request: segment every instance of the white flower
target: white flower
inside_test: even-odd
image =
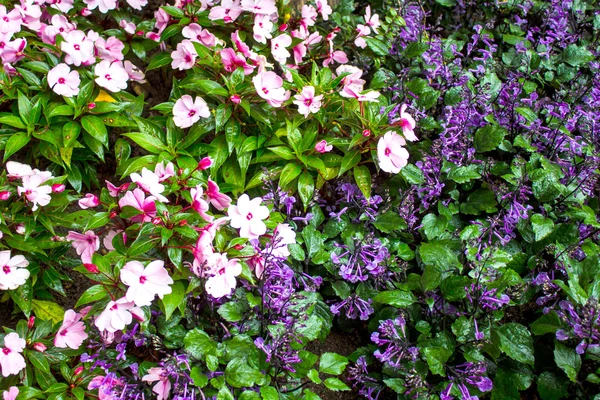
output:
[[[49,85],[55,93],[68,97],[76,96],[79,92],[80,79],[78,71],[71,71],[69,66],[65,63],[61,63],[48,72],[47,80]]]
[[[172,290],[169,285],[173,284],[173,280],[164,267],[164,262],[160,260],[156,260],[149,263],[145,269],[140,261],[131,261],[125,264],[120,273],[121,281],[129,287],[126,294],[126,300],[133,302],[139,307],[152,305],[151,304],[156,294],[161,300],[165,294],[169,294]]]
[[[160,184],[160,177],[153,172],[147,169],[148,168],[143,168],[141,174],[136,173],[132,173],[130,177],[133,182],[137,184],[137,186],[154,196],[158,200],[164,203],[168,203],[168,199],[161,194],[164,190],[164,185]]]
[[[24,284],[31,274],[26,267],[30,264],[23,255],[17,255],[11,258],[10,251],[0,251],[0,290],[13,290]]]
[[[262,198],[258,197],[250,200],[248,194],[243,194],[238,200],[237,205],[231,205],[228,210],[228,214],[231,219],[230,221],[230,225],[235,228],[240,228],[240,237],[252,239],[252,238],[256,238],[266,233],[266,226],[263,220],[269,217],[269,209],[265,206],[261,206]]]
[[[112,92],[118,92],[127,88],[127,81],[129,80],[129,76],[121,61],[113,61],[103,60],[94,67],[94,72],[97,77],[95,81],[98,85]]]

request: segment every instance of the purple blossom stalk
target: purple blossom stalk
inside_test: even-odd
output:
[[[411,344],[409,340],[406,328],[406,321],[401,315],[393,320],[386,320],[381,322],[377,332],[372,332],[371,339],[377,346],[384,347],[383,354],[380,349],[375,351],[374,356],[380,361],[394,367],[401,367],[403,363],[408,361],[415,362],[419,354],[419,349]]]
[[[580,306],[581,305],[574,306],[570,301],[561,301],[559,304],[560,309],[556,311],[560,318],[569,326],[569,330],[558,330],[556,333],[556,338],[561,341],[573,338],[581,341],[576,348],[576,352],[581,355],[585,353],[588,349],[600,347],[600,308],[598,304],[598,300],[594,298],[589,298],[587,304]]]

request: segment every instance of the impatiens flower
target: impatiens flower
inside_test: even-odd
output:
[[[217,42],[217,38],[213,34],[196,23],[193,23],[183,28],[182,35],[193,42],[197,42],[202,44],[207,47],[214,47]]]
[[[327,21],[329,16],[333,11],[331,7],[331,6],[328,5],[327,0],[317,0],[316,3],[317,8],[317,12],[321,13],[322,17],[325,21]]]
[[[280,63],[285,65],[286,60],[291,54],[287,49],[292,43],[292,39],[288,34],[283,34],[271,40],[271,53],[274,59]]]
[[[173,110],[173,118],[175,125],[181,128],[187,128],[198,122],[201,117],[206,118],[210,117],[210,111],[206,103],[202,98],[198,96],[194,99],[189,95],[184,95],[176,101]]]
[[[42,185],[49,177],[48,175],[38,174],[35,175],[24,176],[22,179],[22,185],[17,190],[19,195],[25,195],[28,201],[33,203],[32,211],[36,211],[38,206],[45,206],[49,204],[51,200],[50,194],[53,188],[49,185]]]
[[[269,71],[257,74],[252,80],[258,95],[267,101],[272,107],[280,107],[284,101],[288,100],[290,96],[290,92],[285,90],[282,86],[283,82],[282,78],[278,76],[275,72]]]
[[[173,280],[169,275],[162,260],[157,260],[149,263],[145,268],[141,262],[137,261],[130,261],[121,269],[120,276],[122,282],[129,287],[126,294],[126,300],[133,302],[139,307],[151,305],[156,295],[162,299],[164,295],[171,293],[172,289],[169,285],[173,284]]]
[[[225,48],[220,51],[221,58],[224,68],[228,72],[234,72],[237,68],[242,67],[245,75],[250,75],[254,71],[255,67],[247,63],[245,57],[236,53],[233,49],[229,48]]]
[[[89,65],[94,61],[94,42],[88,38],[84,32],[80,30],[75,30],[64,35],[65,39],[61,44],[61,50],[66,53],[65,62],[76,66]]]
[[[26,39],[19,38],[12,41],[8,42],[4,47],[0,53],[3,63],[8,64],[14,63],[20,60],[25,57],[24,51],[27,44]]]
[[[372,28],[375,33],[377,33],[377,29],[380,25],[379,18],[378,14],[373,14],[371,17],[371,9],[370,5],[366,7],[365,14],[365,21],[366,25]]]
[[[136,26],[133,22],[130,22],[126,20],[122,20],[119,22],[119,26],[127,33],[131,35],[135,34]]]
[[[77,350],[88,336],[88,335],[85,331],[85,325],[81,320],[83,316],[71,309],[65,312],[63,322],[56,335],[54,341],[54,345],[57,347],[64,348],[68,347]]]
[[[174,176],[175,174],[174,165],[171,161],[165,166],[165,162],[161,162],[156,164],[154,172],[159,178],[159,182],[162,182]]]
[[[4,337],[4,347],[0,349],[0,366],[2,370],[2,374],[5,378],[11,375],[15,375],[17,374],[26,367],[25,360],[21,354],[26,346],[26,341],[19,337],[18,333],[11,332]]]
[[[324,153],[331,151],[333,148],[333,146],[328,144],[326,140],[322,140],[315,145],[315,150],[318,152],[323,154]]]
[[[368,91],[361,93],[362,92],[355,89],[358,89],[354,86],[345,86],[340,93],[341,96],[348,98],[356,98],[359,102],[370,101],[378,101],[380,93],[376,91]]]
[[[148,4],[148,1],[146,0],[127,0],[127,3],[134,9],[138,10],[142,10],[142,8]]]
[[[17,387],[13,386],[9,388],[9,390],[3,392],[3,400],[16,400],[17,397],[19,393],[19,389]]]
[[[176,50],[171,53],[172,61],[171,66],[173,69],[186,70],[192,68],[194,65],[198,56],[193,44],[190,40],[186,39],[179,43],[178,44]]]
[[[15,228],[15,232],[18,234],[23,235],[26,233],[26,228],[24,224],[22,223],[18,223]]]
[[[242,10],[251,12],[255,14],[259,14],[266,15],[276,14],[278,10],[274,0],[241,0],[241,8]]]
[[[207,183],[207,187],[206,194],[209,199],[211,204],[218,210],[222,211],[225,208],[230,206],[231,200],[229,196],[225,195],[219,191],[219,186],[213,181],[209,178]]]
[[[222,20],[226,23],[230,23],[236,20],[242,12],[243,10],[241,9],[239,0],[222,0],[220,5],[211,8],[208,18],[212,21],[217,20]]]
[[[24,284],[31,274],[26,267],[30,264],[23,255],[17,255],[11,258],[10,250],[0,251],[0,290],[13,290]]]
[[[16,33],[21,30],[22,18],[18,10],[13,8],[10,12],[7,12],[7,9],[4,5],[0,4],[0,33]]]
[[[298,106],[298,112],[308,118],[309,113],[316,113],[320,110],[322,103],[323,95],[315,96],[315,88],[312,86],[305,86],[299,94],[295,95],[293,103]]]
[[[192,208],[198,212],[202,218],[208,222],[213,222],[211,221],[215,218],[205,213],[209,208],[208,203],[202,198],[203,192],[201,185],[196,186],[198,187],[190,189],[190,194],[192,198]]]
[[[80,199],[78,202],[79,206],[83,209],[93,208],[98,206],[100,202],[99,198],[95,195],[90,193],[87,193],[84,198]]]
[[[241,274],[242,268],[237,259],[228,260],[226,254],[215,253],[208,257],[207,263],[209,270],[205,273],[208,275],[212,275],[207,280],[205,286],[206,292],[216,299],[232,294],[230,293],[236,288],[236,277]]]
[[[94,72],[97,77],[95,81],[98,85],[112,92],[118,92],[127,88],[127,83],[129,79],[129,76],[121,61],[117,61],[111,62],[107,60],[103,60],[94,67]]]
[[[127,60],[125,61],[124,62],[124,67],[127,72],[128,75],[130,80],[141,83],[145,83],[146,82],[145,78],[145,74],[136,66],[128,60]]]
[[[134,216],[129,219],[133,222],[150,222],[156,215],[156,203],[155,205],[156,198],[153,196],[145,197],[143,190],[137,188],[132,191],[128,191],[119,201],[119,207],[130,206],[143,213]]]
[[[131,180],[139,187],[143,190],[152,195],[159,201],[164,203],[168,203],[168,199],[161,194],[164,190],[164,185],[160,184],[160,179],[158,175],[144,167],[142,170],[141,175],[137,173],[132,173],[130,176]]]
[[[271,32],[272,32],[274,25],[271,20],[270,16],[264,15],[256,15],[254,20],[253,31],[253,37],[257,42],[265,44],[267,39],[273,38]]]
[[[249,57],[251,56],[251,52],[249,46],[246,45],[241,39],[239,35],[239,31],[237,30],[231,34],[231,40],[237,50],[238,51],[242,53],[245,57]]]
[[[95,323],[96,327],[102,332],[114,333],[123,329],[132,322],[133,317],[140,321],[144,321],[144,316],[143,311],[132,302],[131,302],[124,297],[114,301],[110,301],[102,313],[96,318]]]
[[[123,54],[123,50],[125,46],[118,38],[111,36],[106,39],[106,40],[100,37],[95,42],[95,46],[97,53],[98,57],[104,60],[112,61],[119,60],[123,60],[124,56]]]
[[[367,44],[364,38],[364,37],[369,35],[370,33],[370,28],[367,26],[358,23],[357,27],[356,32],[357,30],[357,36],[354,42],[355,45],[363,49],[366,48]]]
[[[208,169],[213,163],[212,159],[209,157],[204,157],[199,161],[197,169],[201,171],[204,170]]]
[[[111,197],[117,197],[121,192],[125,192],[128,188],[130,184],[126,183],[118,187],[114,185],[110,182],[109,181],[105,181],[107,188]]]
[[[81,257],[82,263],[92,263],[92,256],[99,248],[100,244],[100,240],[98,236],[96,236],[94,232],[89,230],[82,234],[70,230],[66,238],[71,241],[72,241],[72,245],[75,249],[77,253]]]
[[[418,140],[414,132],[414,128],[416,127],[416,123],[413,117],[409,114],[405,112],[408,105],[403,104],[400,109],[400,119],[393,124],[398,125],[402,128],[404,139],[411,141],[416,141]]]
[[[151,383],[157,381],[157,384],[153,386],[153,392],[157,394],[157,400],[165,400],[169,398],[171,387],[171,383],[168,378],[168,373],[165,369],[157,367],[153,367],[148,370],[148,374],[142,377],[142,381]]]
[[[301,23],[306,29],[308,26],[312,26],[315,24],[318,14],[316,9],[311,5],[303,5],[302,8],[302,12],[301,10],[302,18]]]
[[[65,16],[60,14],[52,15],[51,24],[43,28],[41,34],[42,39],[44,43],[51,44],[55,44],[57,35],[62,35],[63,37],[68,33],[76,29],[75,24],[69,22],[69,21]]]
[[[228,210],[228,216],[231,218],[230,225],[235,228],[240,228],[240,237],[252,239],[260,236],[266,233],[266,226],[263,220],[269,217],[269,209],[265,206],[261,206],[262,198],[258,197],[250,200],[248,194],[242,194],[238,200],[237,205],[231,205]]]
[[[296,232],[291,228],[289,224],[278,224],[274,231],[273,236],[273,240],[271,244],[272,249],[270,253],[278,257],[289,257],[290,253],[287,245],[296,243]]]
[[[117,0],[83,0],[89,10],[94,10],[97,6],[101,13],[106,13],[110,10],[112,10],[116,8],[117,4]]]
[[[377,147],[377,151],[378,159],[381,170],[392,173],[399,173],[402,168],[407,165],[407,161],[409,157],[408,151],[403,147],[406,143],[404,139],[395,132],[389,131],[381,138],[379,140]]]

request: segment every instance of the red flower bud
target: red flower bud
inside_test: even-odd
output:
[[[98,267],[94,264],[90,263],[85,263],[83,264],[87,271],[94,274],[98,273],[99,271]]]
[[[153,221],[151,221],[153,225],[158,225],[162,223],[162,220],[158,217],[156,217],[151,220]]]
[[[212,164],[213,163],[210,157],[205,157],[199,161],[198,168],[196,169],[201,170],[205,170],[209,168]]]
[[[188,221],[187,220],[184,220],[180,221],[178,225],[180,226],[184,226],[188,224]]]
[[[47,348],[45,345],[39,342],[35,342],[33,346],[34,349],[40,352],[43,352],[48,349]]]
[[[371,134],[370,130],[366,129],[364,129],[362,135],[363,133],[363,136],[367,137],[371,135]]]
[[[246,246],[240,244],[236,244],[233,248],[236,250],[240,251],[241,250]]]
[[[235,104],[237,105],[241,103],[241,99],[240,95],[236,94],[235,94],[231,96],[230,97],[230,101]]]
[[[90,110],[94,108],[95,108],[96,104],[93,102],[88,104],[88,109]]]
[[[279,31],[282,32],[286,31],[288,27],[288,25],[284,23],[285,24],[280,25],[279,27]]]
[[[73,375],[76,376],[80,375],[84,370],[84,367],[82,366],[78,366],[74,371]]]
[[[28,326],[27,324],[29,330],[33,329],[35,320],[35,316],[31,316],[28,321]]]
[[[117,216],[117,212],[113,210],[109,215],[109,218],[112,219],[116,217]]]
[[[56,193],[60,193],[64,191],[66,187],[64,184],[53,184],[52,187],[52,192]]]
[[[0,194],[0,200],[6,200],[10,197],[11,193],[8,191],[1,191]]]

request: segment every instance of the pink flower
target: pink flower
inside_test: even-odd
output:
[[[155,204],[156,198],[152,196],[146,198],[144,192],[140,189],[137,188],[132,191],[128,191],[119,201],[119,207],[123,208],[126,206],[130,206],[142,212],[142,214],[131,217],[130,220],[135,223],[140,222],[150,222],[156,215],[156,206]]]
[[[127,72],[129,79],[130,80],[135,81],[140,83],[144,83],[146,82],[145,78],[145,74],[136,66],[128,60],[124,61],[124,67]]]
[[[51,186],[53,194],[54,193],[62,193],[66,188],[67,187],[63,184],[54,184]]]
[[[379,18],[378,14],[373,14],[371,17],[371,9],[370,5],[366,7],[365,16],[365,22],[368,26],[372,28],[375,33],[377,33],[377,29],[380,25]]]
[[[403,147],[406,143],[404,139],[395,132],[389,131],[378,141],[377,150],[378,159],[381,170],[392,173],[399,173],[402,168],[407,165],[407,161],[409,157],[408,151]]]
[[[407,105],[403,104],[400,109],[400,119],[393,124],[398,125],[402,128],[403,134],[406,140],[412,141],[416,141],[418,140],[414,132],[414,128],[416,127],[416,123],[413,117],[409,114],[405,112]]]
[[[82,234],[78,233],[70,230],[66,238],[72,241],[72,245],[80,256],[83,263],[92,263],[92,256],[94,252],[98,250],[100,245],[100,240],[98,236],[96,236],[94,232],[89,230]]]
[[[27,44],[27,39],[19,38],[12,41],[8,42],[0,53],[3,63],[7,64],[14,63],[20,60],[25,57],[24,50]]]
[[[185,70],[189,69],[193,67],[196,61],[198,55],[193,44],[190,40],[186,39],[177,44],[177,49],[171,53],[172,61],[171,65],[173,69]]]
[[[166,370],[162,368],[157,367],[153,367],[148,370],[148,374],[142,377],[142,381],[149,382],[153,382],[158,381],[158,383],[153,386],[153,392],[157,394],[157,400],[165,400],[169,398],[171,388],[171,384],[168,378],[168,374]]]
[[[11,332],[4,337],[4,346],[6,347],[0,349],[0,366],[2,370],[2,374],[5,378],[11,375],[15,375],[25,368],[26,366],[24,357],[20,354],[26,346],[26,341],[19,337],[18,333]]]
[[[336,70],[337,77],[345,74],[349,74],[342,78],[341,83],[344,87],[347,86],[353,86],[358,92],[362,91],[364,86],[365,82],[361,77],[363,73],[362,69],[349,65],[340,65]]]
[[[137,173],[132,173],[130,176],[131,180],[139,187],[143,190],[152,195],[159,201],[164,203],[168,203],[168,199],[161,194],[164,190],[164,185],[160,184],[160,180],[158,176],[153,172],[144,167],[142,170],[141,175]]]
[[[207,189],[206,194],[210,202],[216,209],[221,211],[225,208],[230,206],[231,200],[229,196],[225,195],[219,191],[219,186],[213,181],[209,178],[207,182]]]
[[[315,24],[318,14],[316,9],[311,5],[303,5],[302,8],[302,12],[301,10],[302,17],[301,24],[305,27],[312,26]]]
[[[44,43],[51,44],[55,44],[56,40],[56,36],[60,34],[64,37],[67,33],[72,31],[76,29],[75,24],[70,23],[68,19],[63,15],[57,14],[52,17],[51,22],[52,24],[47,26],[42,29],[41,36]]]
[[[317,12],[321,13],[323,19],[327,22],[329,15],[333,12],[332,8],[328,5],[327,0],[317,0],[316,3],[317,8]]]
[[[5,251],[0,251],[0,290],[13,290],[24,284],[30,275],[30,271],[26,268],[30,263],[21,255],[17,255],[11,258],[11,253],[9,249]]]
[[[204,157],[199,161],[197,169],[200,170],[205,170],[209,168],[213,163],[212,159],[209,157]]]
[[[271,254],[272,254],[278,257],[289,257],[290,253],[287,245],[296,243],[296,232],[291,228],[289,224],[278,224],[274,231],[271,245],[272,249]]]
[[[241,0],[241,8],[242,10],[251,12],[255,14],[259,14],[266,15],[276,14],[278,10],[274,0]]]
[[[280,63],[285,65],[286,60],[291,55],[286,48],[292,44],[292,40],[290,36],[286,34],[283,34],[271,40],[271,53],[274,59]]]
[[[333,148],[333,146],[328,144],[326,140],[322,140],[315,145],[315,150],[318,152],[323,154],[324,153],[331,151]]]
[[[7,12],[7,9],[4,5],[0,4],[0,33],[16,33],[21,30],[22,18],[18,10],[13,8],[10,12]]]
[[[68,13],[73,7],[74,0],[47,0],[47,4],[51,4],[51,8],[57,9],[58,10],[64,13]]]
[[[117,61],[111,62],[106,59],[95,65],[94,72],[97,77],[95,81],[98,85],[112,92],[118,92],[127,88],[127,81],[129,80],[129,76],[121,61]]]
[[[352,85],[346,85],[339,94],[342,96],[348,98],[356,98],[359,102],[370,101],[378,101],[380,93],[376,91],[372,91],[362,92],[361,90],[357,90],[357,87]]]
[[[157,260],[149,263],[145,268],[141,262],[137,261],[130,261],[121,269],[120,276],[122,282],[129,287],[126,293],[126,299],[130,302],[134,302],[137,307],[150,306],[156,295],[162,299],[164,295],[169,294],[173,291],[169,285],[173,284],[173,280],[165,268],[163,260]]]
[[[119,22],[119,26],[127,33],[131,35],[132,35],[135,33],[136,25],[132,22],[130,22],[124,19]]]
[[[16,400],[17,397],[19,393],[19,389],[17,387],[13,386],[12,385],[9,389],[9,390],[3,392],[3,400]]]
[[[66,348],[68,347],[72,349],[77,350],[88,336],[85,330],[86,329],[85,325],[81,320],[83,316],[71,309],[65,312],[63,322],[56,335],[54,341],[54,346],[61,348]]]
[[[182,35],[193,42],[197,42],[202,44],[207,47],[214,47],[218,39],[210,32],[206,29],[203,29],[199,24],[193,23],[188,26],[184,27],[182,31]]]
[[[127,3],[134,9],[138,10],[142,10],[142,8],[148,4],[148,1],[146,0],[127,0]]]
[[[18,234],[23,235],[25,234],[27,230],[24,224],[22,223],[18,223],[15,228],[15,232]]]
[[[23,176],[22,181],[22,186],[17,189],[19,196],[24,195],[27,199],[29,201],[33,203],[32,211],[36,211],[38,206],[45,206],[49,204],[51,200],[50,194],[53,188],[49,185],[42,185],[50,177],[44,174],[37,174],[35,175]]]
[[[50,179],[53,175],[47,171],[41,172],[37,169],[32,169],[29,165],[23,164],[13,161],[8,161],[6,164],[7,176],[10,178],[22,178],[26,176],[39,175],[43,177],[43,181]]]
[[[176,101],[173,110],[173,118],[175,125],[181,128],[187,128],[199,121],[201,117],[206,118],[210,117],[210,111],[206,103],[202,98],[198,96],[194,99],[189,95],[184,95]]]
[[[97,52],[97,56],[104,60],[112,61],[119,60],[123,60],[124,56],[123,54],[123,50],[125,46],[120,40],[115,37],[111,36],[106,39],[106,40],[100,37],[95,42],[95,47]]]
[[[272,107],[281,107],[283,102],[289,99],[290,96],[290,92],[285,90],[282,86],[283,82],[282,78],[278,76],[275,72],[269,71],[257,74],[252,80],[258,95],[267,101]]]
[[[100,202],[98,197],[93,194],[89,193],[83,198],[78,201],[79,206],[83,209],[93,208],[98,206]]]
[[[235,278],[242,273],[242,268],[237,259],[228,260],[226,254],[215,253],[208,257],[207,264],[210,270],[206,271],[206,275],[211,275],[207,280],[205,286],[206,292],[215,298],[220,298],[231,294],[231,293],[235,288],[237,283]]]
[[[112,10],[116,8],[117,4],[117,0],[83,0],[83,2],[87,5],[87,9],[92,10],[98,7],[99,11],[102,13],[106,13],[110,10]]]
[[[61,44],[61,50],[67,54],[65,57],[65,62],[76,66],[89,65],[94,61],[94,42],[87,37],[83,31],[75,30],[64,35],[65,39]]]
[[[239,31],[237,30],[231,34],[231,40],[232,42],[235,46],[238,51],[242,53],[245,57],[249,57],[251,56],[251,52],[249,46],[246,45],[241,39],[239,35]]]
[[[114,251],[115,249],[112,243],[115,236],[124,231],[120,230],[110,230],[106,235],[104,239],[103,240],[103,244],[105,248],[109,251]],[[123,234],[124,238],[124,242],[125,240],[125,235]]]
[[[202,198],[203,192],[201,185],[196,186],[198,187],[190,189],[190,194],[192,198],[192,208],[198,212],[202,218],[208,222],[212,222],[215,218],[205,213],[208,211],[209,207],[206,201]]]
[[[114,185],[110,182],[109,181],[105,181],[106,184],[109,192],[110,196],[115,197],[117,197],[121,192],[125,192],[128,188],[130,184],[128,183],[122,184],[122,185],[118,187]]]
[[[124,386],[124,382],[120,379],[115,378],[110,375],[104,376],[96,376],[92,379],[88,385],[87,390],[93,390],[98,389],[98,400],[117,400],[117,397],[113,393],[113,388],[120,388]]]
[[[366,48],[367,44],[363,37],[368,36],[370,33],[370,28],[367,26],[358,23],[356,31],[358,32],[356,38],[354,42],[355,45],[363,49]]]
[[[228,214],[231,219],[230,225],[235,228],[240,228],[240,237],[254,239],[266,233],[266,226],[263,220],[269,217],[269,209],[265,206],[261,206],[262,198],[258,197],[250,200],[248,194],[242,194],[238,200],[237,205],[231,205],[228,210]]]
[[[334,51],[332,42],[331,41],[329,48],[329,52],[327,57],[323,62],[323,66],[326,67],[330,64],[334,62],[338,63],[343,64],[348,62],[348,58],[344,51],[338,50]]]
[[[254,71],[255,67],[248,64],[244,56],[236,54],[234,50],[230,48],[225,48],[220,51],[221,58],[224,68],[228,72],[233,72],[239,67],[243,67],[245,75],[249,75]]]
[[[155,27],[158,31],[159,35],[166,28],[171,18],[172,17],[161,8],[159,8],[155,13],[154,15],[156,20]]]
[[[222,20],[226,23],[230,23],[236,20],[243,11],[240,7],[240,3],[239,0],[223,0],[219,6],[212,7],[209,14],[208,18],[212,21],[217,20]]]
[[[293,103],[298,106],[298,112],[306,118],[308,117],[309,113],[316,113],[320,110],[322,103],[323,95],[315,96],[315,88],[312,86],[307,86],[302,89],[301,93],[295,95]]]
[[[144,321],[144,316],[143,311],[132,302],[130,302],[124,297],[114,301],[110,301],[102,313],[96,318],[95,323],[96,327],[102,332],[114,333],[123,329],[132,322],[133,317],[140,321]]]
[[[267,39],[273,38],[271,32],[272,32],[274,25],[269,15],[256,15],[254,20],[253,31],[253,37],[257,42],[265,44]]]
[[[4,201],[9,199],[11,194],[11,192],[7,191],[1,191],[0,194],[0,200]]]

